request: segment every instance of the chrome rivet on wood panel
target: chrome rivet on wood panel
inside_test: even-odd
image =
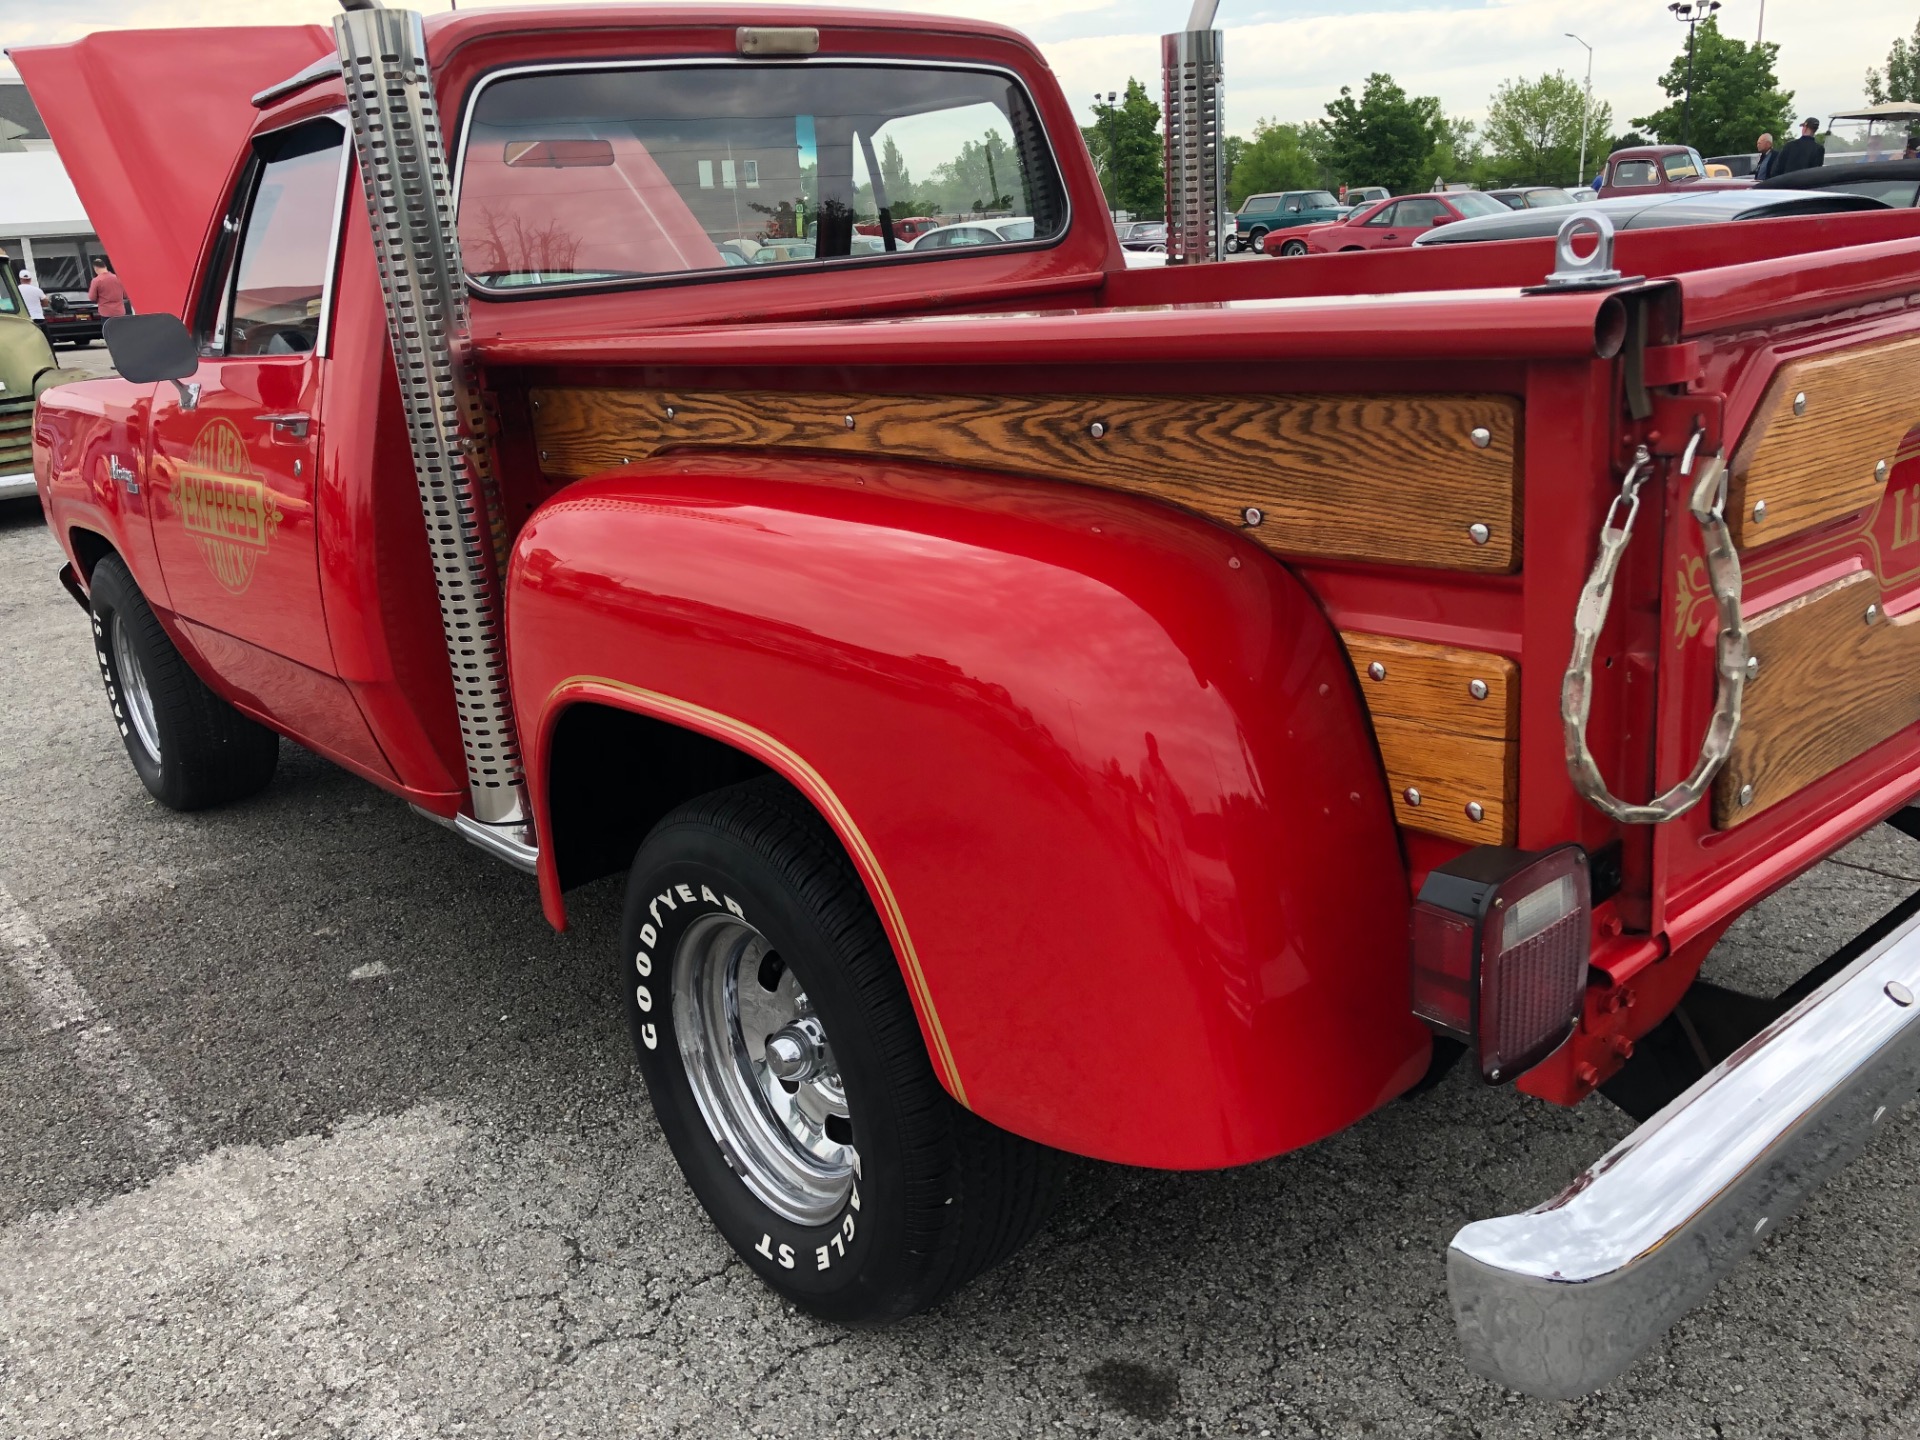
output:
[[[1492,439],[1490,430],[1484,427],[1476,427],[1470,431],[1470,438],[1475,446],[1483,449],[1489,447]]]
[[[1745,807],[1751,804],[1754,796],[1754,788],[1750,783],[1742,786],[1738,798],[1739,805]]]
[[[1489,694],[1489,688],[1485,681],[1479,679],[1475,679],[1469,682],[1468,690],[1471,697],[1476,700],[1485,700]]]
[[[1865,611],[1864,619],[1866,624],[1870,626],[1876,623],[1880,617],[1880,607],[1876,604],[1870,604]]]
[[[1746,667],[1748,679],[1751,680],[1757,676],[1760,668],[1760,658],[1756,656],[1750,656]]]
[[[1484,810],[1481,804],[1477,802],[1469,802],[1465,808],[1465,813],[1470,820],[1476,823],[1481,822],[1484,818]]]
[[[540,457],[542,461],[547,461],[549,458],[549,452],[545,450],[540,450]]]
[[[1805,414],[1807,406],[1807,396],[1804,392],[1795,394],[1792,404],[1792,409],[1795,416],[1801,416]]]
[[[1094,421],[1089,427],[1089,433],[1093,439],[1098,439],[1103,438],[1106,433],[1106,427],[1104,423],[1099,421]]]
[[[848,414],[843,417],[845,428],[853,431],[856,427],[856,421],[854,415]]]
[[[1484,545],[1489,543],[1491,535],[1490,527],[1483,523],[1475,522],[1469,526],[1468,532],[1473,542],[1478,545]]]
[[[1248,507],[1243,510],[1242,515],[1245,524],[1249,526],[1257,526],[1263,523],[1264,517],[1263,511],[1256,507]]]
[[[1377,682],[1385,679],[1387,672],[1383,663],[1376,661],[1369,664],[1367,672],[1370,678]]]
[[[1755,503],[1752,510],[1752,518],[1755,523],[1759,523],[1764,520],[1767,509],[1766,501],[1762,500]]]
[[[1875,470],[1875,476],[1877,481],[1884,482],[1888,476],[1889,470],[1888,461],[1882,460],[1876,463]]]
[[[676,408],[668,404],[664,410],[665,418],[669,421],[675,420],[676,415]]]
[[[1411,806],[1417,807],[1421,804],[1422,798],[1417,788],[1407,787],[1403,793],[1405,801]]]

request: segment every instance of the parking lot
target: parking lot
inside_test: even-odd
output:
[[[709,1228],[680,1179],[629,1064],[611,954],[618,884],[583,891],[564,936],[543,923],[531,884],[372,787],[287,744],[276,781],[262,797],[221,812],[179,816],[146,798],[109,723],[83,615],[56,583],[57,549],[33,502],[0,507],[0,1096],[0,1433],[10,1437],[769,1435],[1888,1436],[1920,1431],[1919,1132],[1912,1109],[1612,1391],[1575,1405],[1526,1400],[1465,1374],[1455,1360],[1442,1253],[1461,1222],[1541,1201],[1631,1127],[1600,1097],[1569,1112],[1455,1076],[1308,1151],[1226,1174],[1149,1174],[1085,1163],[1037,1243],[940,1311],[880,1333],[816,1324],[762,1290]],[[1867,837],[1741,922],[1710,964],[1717,979],[1758,988],[1781,986],[1920,883],[1920,849],[1890,831]]]

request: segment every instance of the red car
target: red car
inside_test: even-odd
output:
[[[1359,209],[1342,221],[1312,228],[1303,235],[1296,231],[1284,238],[1289,248],[1272,249],[1271,242],[1278,237],[1269,237],[1270,253],[1289,255],[1405,247],[1432,227],[1463,219],[1505,213],[1508,207],[1481,192],[1464,191],[1442,194],[1423,194],[1390,199]]]
[[[892,225],[897,242],[905,245],[943,224],[940,220],[927,217],[913,217],[893,220]],[[855,233],[878,236],[882,233],[879,223],[875,221],[855,224]]]

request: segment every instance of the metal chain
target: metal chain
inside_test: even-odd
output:
[[[1598,557],[1575,610],[1573,653],[1563,683],[1561,708],[1569,773],[1576,790],[1603,813],[1624,824],[1658,824],[1673,820],[1694,807],[1727,758],[1740,723],[1742,695],[1747,676],[1747,637],[1741,614],[1741,575],[1739,561],[1724,515],[1727,481],[1723,455],[1708,458],[1692,488],[1689,509],[1701,531],[1710,587],[1719,615],[1716,661],[1718,680],[1715,706],[1696,765],[1686,779],[1647,804],[1633,804],[1618,799],[1608,789],[1585,739],[1592,698],[1593,661],[1610,606],[1615,577],[1639,510],[1639,492],[1653,472],[1653,459],[1645,445],[1639,447],[1602,527]],[[1701,437],[1696,432],[1679,467],[1682,477],[1691,474]]]

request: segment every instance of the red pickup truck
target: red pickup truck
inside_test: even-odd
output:
[[[1602,1088],[1645,1124],[1541,1209],[1466,1225],[1447,1262],[1467,1362],[1535,1394],[1578,1395],[1617,1376],[1914,1089],[1920,1058],[1920,918],[1911,902],[1782,997],[1752,1001],[1694,983],[1705,954],[1741,912],[1920,793],[1920,442],[1912,210],[1608,235],[1357,255],[1341,266],[1220,266],[1216,133],[1218,34],[1168,36],[1169,266],[1129,271],[1069,104],[1029,41],[973,21],[749,5],[350,13],[320,27],[108,34],[13,54],[141,311],[108,329],[119,376],[49,391],[34,418],[34,470],[134,771],[164,805],[210,807],[269,785],[282,736],[329,757],[535,878],[553,925],[583,881],[629,876],[616,954],[636,1058],[692,1191],[755,1274],[817,1315],[880,1322],[935,1304],[1038,1226],[1067,1152],[1143,1167],[1238,1166],[1314,1143],[1463,1061],[1479,1079],[1571,1104]],[[1031,238],[927,253],[853,243],[888,210],[879,145],[958,208],[1032,216]],[[767,264],[727,258],[771,236],[793,240]]]

